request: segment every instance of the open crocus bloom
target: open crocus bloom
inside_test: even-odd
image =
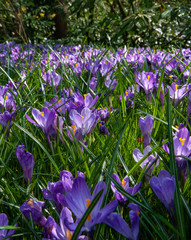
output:
[[[44,133],[47,136],[45,137],[51,136],[54,138],[56,135],[56,114],[54,109],[49,110],[47,107],[43,107],[41,111],[35,108],[32,110],[32,114],[35,120],[35,121],[31,119],[27,114],[26,116],[27,120],[34,124],[35,125],[41,128]]]
[[[91,196],[90,190],[87,185],[84,178],[80,177],[77,177],[74,181],[72,190],[70,193],[66,193],[65,198],[67,205],[71,210],[73,213],[77,218],[76,222],[74,223],[68,219],[64,220],[67,227],[70,231],[74,231],[76,228],[80,219],[81,219],[94,198],[103,188],[103,192],[100,198],[90,214],[85,222],[83,227],[82,227],[81,231],[85,231],[89,232],[93,230],[94,230],[96,224],[102,223],[105,218],[116,209],[117,205],[117,200],[114,200],[101,209],[100,210],[102,203],[103,199],[106,189],[106,184],[103,182],[99,182],[96,186],[92,195]]]
[[[80,132],[82,136],[83,136],[89,133],[94,125],[97,119],[97,114],[96,112],[92,112],[89,108],[85,107],[82,111],[81,114],[75,110],[73,109],[70,111],[69,116],[72,124],[72,128],[74,132],[78,130],[80,136]]]
[[[37,224],[43,227],[44,227],[47,219],[43,216],[42,209],[43,208],[45,207],[45,203],[41,201],[35,201],[36,200],[32,199],[33,198],[29,199],[20,206],[20,209],[23,214],[29,219],[30,219],[30,214],[31,214],[33,221]]]
[[[152,154],[147,158],[140,164],[141,168],[144,168],[147,164],[147,166],[146,170],[148,175],[152,175],[152,171],[154,166],[153,162],[157,159],[157,155],[153,156],[155,155]],[[142,154],[140,150],[136,148],[137,149],[134,149],[133,153],[133,157],[136,162],[139,162],[143,157],[149,153],[152,149],[150,146],[148,146],[144,149],[144,153]],[[158,166],[159,162],[158,160],[156,163],[156,166]]]
[[[120,180],[117,174],[113,174],[112,177],[123,187],[126,192],[133,196],[135,194],[140,190],[142,184],[140,181],[137,185],[133,187],[129,187],[129,180],[128,176],[124,176],[126,177],[122,180],[122,183]],[[116,188],[114,183],[112,181],[111,183],[111,188],[115,195],[118,201],[122,204],[124,204],[127,200],[127,198],[120,193]]]

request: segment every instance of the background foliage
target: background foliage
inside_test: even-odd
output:
[[[132,47],[139,46],[147,46],[165,48],[170,46],[189,47],[191,34],[191,18],[189,13],[191,12],[191,2],[188,0],[173,0],[169,1],[157,0],[80,0],[9,0],[0,0],[0,41],[3,42],[6,40],[14,40],[18,42],[30,42],[35,43],[44,41],[48,39],[61,39],[66,44],[91,44],[119,46],[127,45]]]

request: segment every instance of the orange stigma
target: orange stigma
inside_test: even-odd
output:
[[[71,240],[73,234],[72,231],[71,231],[67,229],[66,232],[66,238],[67,240]]]
[[[71,126],[72,130],[73,128],[74,134],[76,130],[76,126],[72,125]]]
[[[61,104],[61,100],[58,100],[58,103]]]
[[[86,205],[87,209],[90,205],[91,201],[90,199],[86,199],[87,204]],[[90,213],[87,219],[89,222],[91,220],[91,216]]]
[[[147,76],[148,80],[150,79],[150,75]]]
[[[84,94],[84,100],[86,101],[87,94]]]
[[[136,211],[137,215],[140,216],[140,211]]]
[[[44,112],[41,112],[41,114],[44,118]]]
[[[32,198],[30,199],[29,200],[27,203],[29,206],[34,207],[33,199]]]
[[[126,182],[123,178],[122,182],[122,186],[124,189]]]

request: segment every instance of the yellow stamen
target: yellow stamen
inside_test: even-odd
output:
[[[67,240],[71,240],[73,234],[72,231],[71,231],[67,229],[66,232],[66,238]]]
[[[174,126],[177,128],[175,129],[179,129],[179,126],[178,125]]]
[[[123,178],[122,182],[122,186],[124,189],[126,182]]]
[[[183,138],[179,138],[180,141],[182,146],[184,145],[185,139],[186,138],[181,139]]]
[[[139,54],[139,50],[137,50],[138,55]]]
[[[78,66],[77,62],[76,64],[75,64],[77,68]]]
[[[70,89],[70,95],[74,94],[73,93],[72,89],[71,91]]]
[[[177,83],[176,86],[176,92],[178,88],[178,87]]]
[[[170,76],[169,74],[169,78],[172,78],[171,74]]]
[[[84,118],[84,116],[80,116],[82,117],[83,120]]]
[[[86,101],[87,94],[84,94],[84,100]]]
[[[34,207],[33,199],[29,199],[29,201],[27,203],[29,206]]]
[[[128,95],[128,91],[126,91],[125,93],[126,97]]]
[[[131,55],[131,59],[132,57],[134,55]]]
[[[7,101],[8,97],[8,96],[6,96],[5,98]]]
[[[90,199],[86,199],[87,204],[86,205],[87,209],[90,205],[91,201]],[[90,213],[87,219],[89,222],[91,220],[91,216]]]
[[[148,80],[150,79],[150,75],[147,76]]]
[[[44,112],[41,112],[41,114],[44,118]]]

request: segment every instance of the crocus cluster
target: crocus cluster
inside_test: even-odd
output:
[[[60,224],[59,226],[51,216],[45,217],[42,210],[45,206],[45,203],[31,198],[22,204],[20,208],[21,212],[30,220],[30,215],[35,223],[44,228],[43,237],[49,239],[71,239],[72,236],[79,222],[96,196],[101,192],[100,198],[88,216],[80,232],[79,239],[88,239],[84,236],[81,236],[81,233],[85,231],[92,235],[96,225],[102,223],[107,224],[126,237],[130,239],[138,239],[139,231],[139,221],[140,209],[137,205],[132,203],[128,205],[131,210],[129,214],[131,222],[131,229],[121,216],[114,212],[118,204],[119,197],[110,202],[102,208],[103,201],[106,191],[106,184],[102,181],[96,185],[92,194],[85,180],[83,173],[78,173],[78,177],[73,180],[72,174],[65,170],[60,173],[61,181],[54,183],[48,183],[47,189],[42,190],[45,199],[54,201],[60,213]],[[126,181],[124,188],[129,194],[133,195],[141,188],[141,182],[133,188],[129,187],[128,178],[126,177],[122,182]],[[112,191],[114,188],[116,196],[120,195],[113,185],[112,187]],[[72,217],[72,213],[76,216],[75,222]],[[124,197],[123,202],[128,201]],[[118,175],[112,175],[115,177]]]

